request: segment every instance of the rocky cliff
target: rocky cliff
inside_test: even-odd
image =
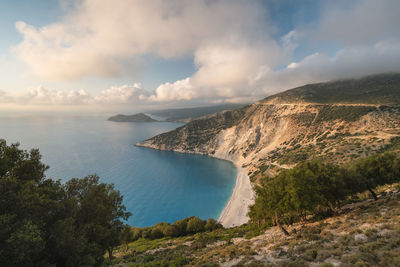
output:
[[[220,113],[208,118],[193,121],[173,131],[156,136],[136,145],[159,149],[212,155],[219,158],[228,159],[247,167],[255,167],[267,163],[285,167],[310,158],[322,156],[329,160],[336,161],[344,161],[359,157],[397,145],[400,133],[400,109],[394,101],[389,95],[400,95],[400,78],[398,84],[390,84],[391,90],[382,90],[378,103],[373,103],[369,97],[368,104],[364,100],[365,91],[372,91],[371,87],[360,89],[365,82],[365,78],[358,80],[350,80],[348,90],[353,90],[352,99],[356,100],[356,93],[360,96],[360,103],[339,103],[334,103],[326,97],[318,104],[318,95],[324,96],[323,91],[328,89],[330,84],[335,88],[339,85],[335,83],[317,84],[309,90],[302,88],[302,93],[298,93],[298,88],[265,99],[243,108],[237,110]],[[385,81],[380,74],[374,84],[369,76],[369,83],[379,88],[400,77],[391,73]],[[314,95],[314,102],[308,102],[310,95]],[[383,103],[381,99],[391,100]],[[347,83],[340,81],[343,87]]]

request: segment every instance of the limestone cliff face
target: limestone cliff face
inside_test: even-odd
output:
[[[380,145],[375,146],[375,150],[387,144],[400,133],[400,113],[397,107],[366,105],[341,105],[300,103],[296,104],[270,104],[265,101],[261,101],[241,109],[215,115],[209,118],[193,121],[173,131],[156,136],[136,145],[172,151],[207,154],[217,157],[230,160],[245,166],[255,166],[266,161],[278,164],[294,164],[297,160],[304,160],[310,157],[322,155],[335,157],[336,152],[341,158],[360,156],[373,149],[371,140],[375,141],[380,140]],[[281,157],[286,155],[293,155],[289,160]]]
[[[159,149],[183,152],[207,154],[220,158],[231,160],[246,167],[273,163],[278,166],[284,167],[293,165],[300,161],[322,156],[327,160],[336,161],[347,161],[398,145],[400,148],[400,74],[383,74],[357,79],[307,85],[289,90],[240,109],[220,113],[206,118],[193,121],[173,131],[156,136],[136,145]]]

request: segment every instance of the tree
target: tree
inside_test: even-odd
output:
[[[150,238],[153,239],[158,239],[163,237],[164,236],[163,233],[160,228],[156,227],[151,229]]]
[[[341,168],[334,165],[327,164],[315,161],[301,163],[292,169],[284,170],[274,178],[269,178],[265,177],[261,182],[261,186],[256,187],[256,199],[254,204],[250,208],[249,216],[254,222],[263,223],[270,222],[278,226],[286,236],[288,233],[283,225],[292,223],[300,220],[304,220],[309,214],[316,215],[323,208],[328,208],[333,209],[346,195],[344,190],[345,186],[344,180],[346,172]]]
[[[176,229],[177,231],[177,235],[180,236],[186,235],[187,223],[189,218],[185,218],[174,222],[173,225]]]
[[[352,167],[354,177],[352,178],[359,181],[358,191],[368,190],[376,201],[378,198],[373,189],[377,186],[395,182],[395,181],[399,181],[399,161],[394,153],[385,153],[383,154],[376,154],[360,160],[354,164],[353,169]]]
[[[81,179],[72,179],[66,183],[65,188],[66,194],[70,201],[74,202],[77,207],[76,212],[76,221],[79,226],[77,230],[87,238],[88,242],[86,249],[90,255],[94,255],[96,262],[102,262],[104,251],[107,250],[111,259],[113,248],[120,244],[119,233],[123,231],[124,225],[121,219],[126,220],[131,215],[122,204],[123,199],[119,192],[115,190],[112,184],[99,183],[99,177],[95,175],[91,175]]]
[[[187,225],[186,232],[192,234],[200,232],[204,232],[205,228],[205,221],[202,220],[197,217],[192,217],[188,220]]]
[[[269,222],[279,226],[284,233],[289,234],[282,224],[290,224],[296,221],[303,220],[309,215],[315,216],[324,215],[321,211],[334,211],[346,197],[367,190],[369,190],[375,199],[378,198],[373,190],[376,186],[400,181],[400,161],[396,154],[392,153],[385,153],[371,156],[360,160],[354,164],[347,168],[341,167],[327,163],[323,163],[319,161],[312,161],[300,163],[292,169],[284,170],[273,178],[266,177],[261,180],[261,185],[256,188],[256,197],[255,202],[250,208],[249,215],[252,221],[260,224]]]
[[[126,225],[120,234],[120,239],[123,244],[125,244],[126,248],[127,251],[128,249],[128,244],[133,241],[133,228],[128,225]]]
[[[89,176],[82,179],[73,179],[64,185],[59,182],[46,178],[45,171],[49,168],[41,162],[41,156],[38,150],[34,149],[29,152],[19,149],[19,143],[8,146],[4,140],[0,140],[0,266],[46,266],[50,265],[67,266],[96,265],[103,261],[107,249],[112,257],[112,247],[120,244],[120,234],[124,228],[122,220],[126,220],[130,215],[122,204],[122,197],[119,192],[114,189],[113,185],[99,183],[99,176]]]
[[[173,225],[170,225],[166,226],[163,230],[163,232],[164,236],[173,237],[179,236],[178,235],[178,233],[176,227],[172,226]]]
[[[206,231],[213,231],[213,230],[222,228],[222,225],[215,220],[216,219],[209,218],[206,223],[204,228],[205,228]]]
[[[58,215],[56,211],[62,198],[62,192],[60,183],[55,181],[45,179],[45,171],[49,168],[41,162],[41,156],[38,150],[34,149],[29,152],[19,149],[19,144],[7,145],[5,140],[0,140],[0,242],[0,266],[31,266],[40,263],[44,265],[48,264],[50,260],[46,257],[47,241],[47,227],[55,220]]]

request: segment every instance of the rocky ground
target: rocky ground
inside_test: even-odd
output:
[[[297,224],[288,227],[291,236],[286,236],[276,227],[265,228],[247,225],[179,238],[150,240],[146,239],[140,239],[125,246],[121,246],[114,254],[118,257],[110,265],[115,266],[400,266],[400,188],[398,184],[379,188],[380,198],[377,202],[371,199],[367,193],[360,195],[341,208],[336,216],[314,222],[310,221]]]

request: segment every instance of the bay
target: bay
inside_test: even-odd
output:
[[[23,149],[39,148],[44,162],[50,166],[46,176],[53,179],[60,179],[64,182],[74,177],[80,178],[90,174],[96,174],[100,176],[101,182],[113,183],[124,197],[124,204],[132,214],[128,222],[134,226],[150,226],[159,222],[172,222],[190,216],[197,216],[203,219],[213,218],[217,219],[228,200],[235,184],[236,170],[233,163],[201,155],[186,154],[135,147],[134,144],[158,134],[171,130],[183,124],[168,122],[144,123],[119,123],[107,121],[102,117],[68,116],[26,116],[24,117],[0,117],[0,138],[4,139],[9,143],[20,142]]]

